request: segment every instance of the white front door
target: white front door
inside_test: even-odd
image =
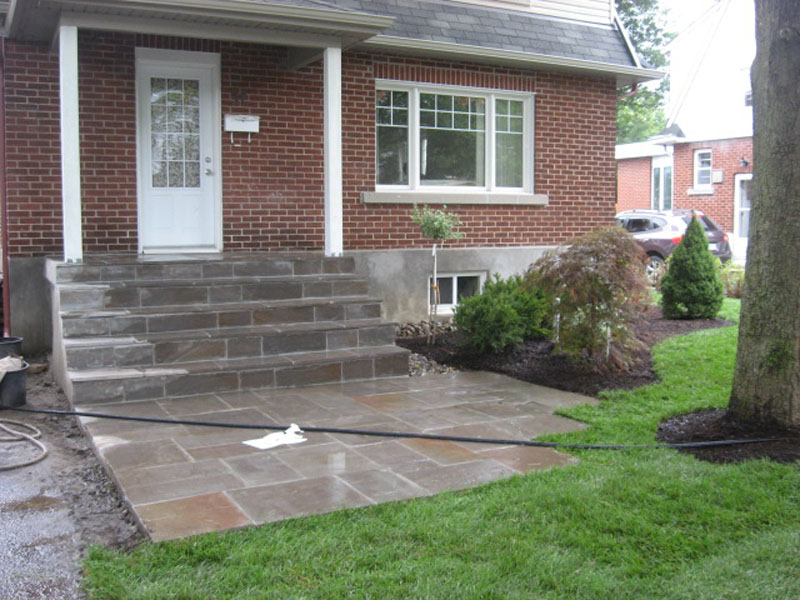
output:
[[[754,193],[752,174],[736,174],[735,179],[734,202],[734,234],[731,241],[734,262],[744,264],[746,257],[746,253],[749,236],[750,222],[750,214]]]
[[[212,252],[221,250],[221,199],[219,113],[219,55],[207,53],[137,49],[137,129],[139,200],[139,248],[144,253],[179,252]]]

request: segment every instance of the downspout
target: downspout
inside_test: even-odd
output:
[[[2,287],[3,337],[11,337],[11,321],[9,279],[9,231],[6,180],[6,130],[5,107],[5,45],[6,37],[1,37],[0,42],[0,219],[2,219],[2,274],[3,278]]]

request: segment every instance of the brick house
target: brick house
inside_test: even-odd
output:
[[[73,282],[91,277],[68,268],[103,263],[91,273],[105,277],[127,257],[138,263],[276,252],[309,252],[320,257],[345,257],[355,273],[368,279],[370,294],[383,299],[383,316],[398,321],[423,318],[427,314],[430,247],[409,217],[413,204],[443,205],[461,215],[465,237],[439,255],[445,305],[495,271],[504,275],[523,270],[544,250],[613,220],[614,202],[615,89],[662,75],[641,66],[614,14],[612,0],[586,0],[579,9],[567,0],[43,0],[39,2],[12,0],[6,6],[2,72],[5,108],[6,236],[11,319],[15,335],[25,336],[28,352],[50,349],[50,335],[60,344],[64,324],[41,318],[53,309],[64,311],[63,272]]]
[[[735,261],[744,263],[747,243],[753,166],[752,111],[750,96],[749,67],[755,55],[755,45],[752,2],[745,0],[725,0],[716,5],[677,37],[669,46],[671,91],[668,106],[668,128],[646,142],[618,145],[616,149],[617,171],[617,210],[688,208],[700,210],[712,217],[723,229],[731,234],[731,243]]]

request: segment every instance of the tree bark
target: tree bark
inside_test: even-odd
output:
[[[756,0],[756,26],[757,54],[751,70],[754,110],[754,177],[755,197],[752,208],[744,294],[742,301],[738,348],[730,406],[730,415],[739,422],[763,427],[800,426],[800,2],[796,0]]]

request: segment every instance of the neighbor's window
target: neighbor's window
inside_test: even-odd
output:
[[[532,161],[533,103],[531,94],[489,92],[464,88],[446,88],[384,82],[376,91],[377,180],[378,186],[395,186],[413,190],[440,190],[469,188],[479,190],[530,190],[532,186],[533,166]]]
[[[482,282],[486,275],[479,273],[462,273],[460,274],[441,274],[437,275],[437,280],[439,296],[439,301],[438,312],[445,314],[452,312],[461,299],[475,295],[480,293]],[[432,305],[435,301],[435,290],[432,285],[432,278],[429,277],[428,280],[430,292],[429,301]]]
[[[694,153],[694,189],[707,189],[711,188],[712,180],[712,154],[711,150],[696,150]]]

